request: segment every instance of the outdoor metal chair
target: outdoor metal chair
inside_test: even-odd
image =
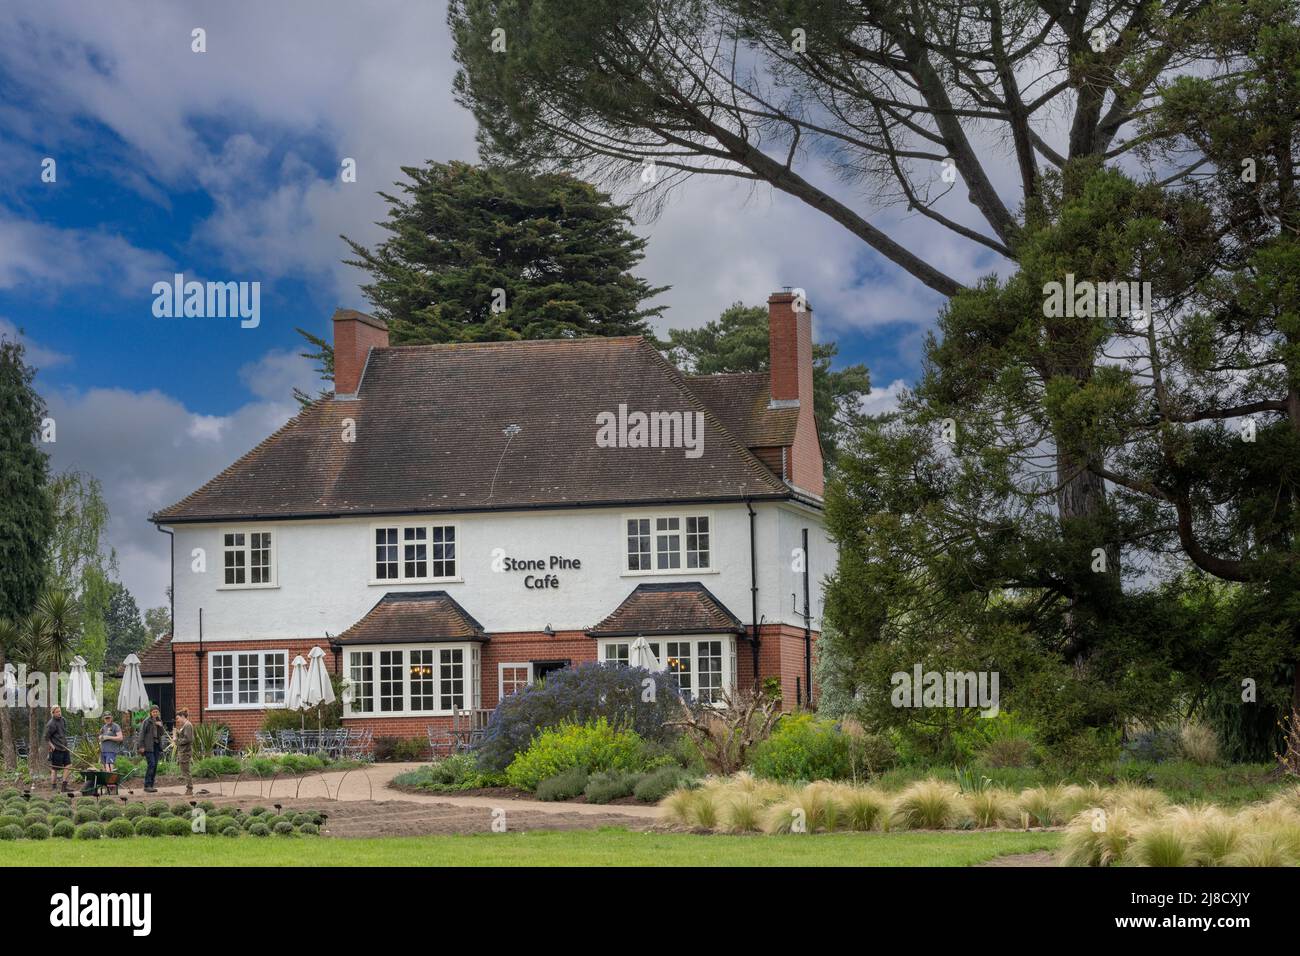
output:
[[[427,725],[426,732],[431,758],[436,759],[444,758],[451,755],[455,751],[457,743],[455,736],[447,730]]]
[[[286,753],[295,753],[300,752],[300,742],[298,736],[298,732],[290,730],[280,730],[277,735],[281,752]]]
[[[279,752],[279,746],[272,732],[259,730],[254,732],[256,741],[258,748],[261,752],[270,754]]]

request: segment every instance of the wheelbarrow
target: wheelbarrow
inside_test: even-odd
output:
[[[84,781],[84,785],[81,790],[82,795],[90,795],[99,796],[104,793],[117,794],[120,780],[121,774],[115,771],[91,770],[81,770]]]

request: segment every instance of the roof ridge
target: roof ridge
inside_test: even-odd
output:
[[[707,419],[713,423],[724,437],[741,455],[744,461],[762,482],[780,491],[788,493],[790,488],[780,479],[742,443],[731,432],[716,415],[713,411],[689,386],[680,370],[642,337],[638,337],[646,348],[665,369],[678,387]]]
[[[553,346],[561,345],[570,346],[579,344],[586,345],[611,342],[626,343],[645,341],[645,337],[640,335],[628,336],[586,336],[571,338],[529,339],[426,343],[392,344],[382,347],[376,347],[375,351],[455,350],[480,348],[534,346],[546,345]]]

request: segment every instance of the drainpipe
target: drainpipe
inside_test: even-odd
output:
[[[760,689],[759,661],[760,657],[760,647],[758,605],[758,597],[755,528],[756,513],[753,508],[751,500],[747,498],[745,502],[748,510],[749,519],[751,568],[751,605],[752,639],[751,643],[754,689]]]
[[[204,703],[206,695],[204,684],[203,663],[203,609],[199,607],[199,645],[198,650],[194,652],[197,660],[198,668],[198,690],[199,712],[199,724],[204,722]]]
[[[802,530],[802,545],[804,561],[803,590],[804,607],[803,611],[804,623],[805,658],[805,682],[806,694],[810,710],[814,708],[812,670],[810,611],[810,559],[808,547],[808,530],[805,526]]]
[[[159,525],[155,525],[156,530],[169,536],[169,543],[171,555],[170,570],[169,605],[169,626],[170,636],[169,647],[171,651],[173,670],[173,695],[175,691],[176,673],[175,628],[175,545],[174,532]]]

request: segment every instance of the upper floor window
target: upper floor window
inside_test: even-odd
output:
[[[271,531],[232,531],[223,533],[223,587],[274,586],[274,565],[273,535]]]
[[[671,572],[683,570],[711,570],[711,518],[707,515],[670,515],[650,517],[632,517],[626,519],[627,572]]]
[[[457,529],[455,525],[439,525],[419,524],[374,527],[374,580],[381,582],[422,581],[453,579],[457,578]]]

